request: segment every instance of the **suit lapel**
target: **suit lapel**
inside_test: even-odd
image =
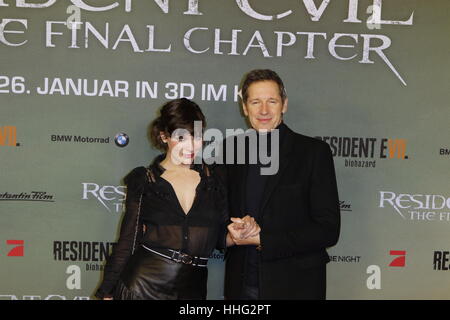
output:
[[[235,189],[233,193],[235,194],[236,204],[238,207],[238,211],[237,216],[241,218],[245,215],[246,191],[246,186],[248,167],[247,161],[245,161],[245,164],[237,164],[237,156],[238,152],[242,152],[242,150],[237,150],[237,145],[236,141],[237,137],[233,137],[234,141],[233,147],[235,148],[234,153],[235,157],[234,158],[234,164],[231,166],[234,168],[231,172],[231,181],[233,181],[231,184]],[[245,142],[244,152],[247,152],[247,142]]]
[[[243,217],[245,214],[244,210],[245,212],[246,192],[246,186],[247,176],[248,166],[247,164],[243,164],[238,166],[238,168],[237,172],[239,184],[238,183],[240,190],[238,190],[238,191],[241,196],[239,197],[240,201],[239,206],[239,211]]]
[[[279,169],[277,173],[268,177],[265,188],[263,194],[262,201],[260,209],[261,215],[263,215],[265,206],[266,206],[273,192],[277,186],[280,178],[290,162],[292,160],[290,155],[292,151],[294,133],[288,128],[286,128],[286,132],[280,144],[279,157]]]

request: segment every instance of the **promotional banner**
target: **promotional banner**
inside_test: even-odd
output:
[[[105,261],[116,241],[123,216],[126,191],[123,179],[134,167],[148,165],[159,152],[150,145],[148,128],[163,103],[183,96],[198,103],[207,118],[207,128],[227,129],[248,128],[240,103],[239,86],[245,73],[253,69],[273,69],[283,78],[289,101],[284,121],[294,131],[328,142],[334,157],[342,217],[340,238],[336,246],[327,249],[332,261],[327,265],[327,299],[450,299],[450,244],[449,240],[450,216],[449,166],[450,162],[450,108],[450,65],[449,58],[450,2],[445,0],[198,0],[0,0],[0,299],[83,300],[91,299],[102,280]],[[224,255],[215,250],[209,262],[208,299],[223,299]]]

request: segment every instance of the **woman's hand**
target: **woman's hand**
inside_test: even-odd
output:
[[[232,223],[227,226],[228,231],[227,240],[227,246],[230,246],[234,244],[241,245],[248,244],[248,245],[252,244],[259,245],[259,234],[261,230],[259,226],[256,222],[254,218],[247,215],[243,218],[231,218]]]

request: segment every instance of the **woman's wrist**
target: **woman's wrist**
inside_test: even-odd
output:
[[[233,238],[232,238],[230,233],[228,231],[226,238],[226,243],[227,247],[230,247],[236,245],[236,243]]]

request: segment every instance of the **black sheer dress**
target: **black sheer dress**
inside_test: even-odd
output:
[[[207,275],[207,267],[177,262],[157,254],[149,249],[158,250],[170,249],[182,252],[191,256],[208,258],[214,249],[222,250],[226,248],[226,227],[229,222],[225,189],[221,181],[211,168],[204,164],[190,167],[199,173],[201,179],[196,189],[196,194],[191,209],[185,215],[171,184],[161,176],[165,169],[159,164],[166,156],[162,154],[156,158],[149,167],[137,167],[124,178],[127,186],[126,209],[121,226],[119,239],[105,265],[103,281],[95,295],[97,298],[112,297],[116,299],[206,299]]]

